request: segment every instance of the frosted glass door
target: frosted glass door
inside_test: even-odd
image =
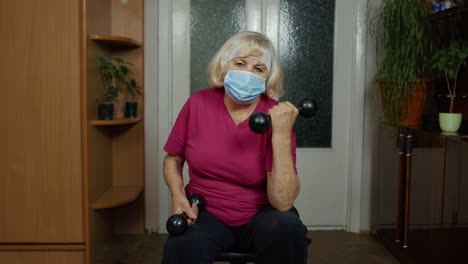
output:
[[[279,49],[280,58],[284,71],[285,79],[284,83],[285,95],[280,99],[296,103],[304,96],[312,96],[319,100],[319,113],[313,121],[301,118],[296,122],[297,142],[297,147],[331,147],[332,133],[331,134],[332,125],[333,65],[334,21],[335,1],[325,0],[282,0],[280,4]]]
[[[246,17],[245,14],[245,0],[198,0],[190,2],[190,52],[191,56],[190,61],[190,88],[192,93],[202,89],[208,88],[207,75],[207,66],[211,59],[227,39],[236,33],[244,30]]]

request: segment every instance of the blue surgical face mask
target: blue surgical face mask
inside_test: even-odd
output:
[[[235,102],[239,104],[250,104],[254,102],[265,90],[265,79],[253,73],[247,71],[235,70],[228,70],[226,75],[224,79],[224,85],[228,96]]]

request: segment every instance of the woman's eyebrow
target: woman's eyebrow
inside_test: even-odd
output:
[[[260,67],[264,69],[266,69],[266,65],[264,63],[261,63],[253,65],[256,67]]]
[[[265,69],[266,69],[266,66],[264,62],[263,64],[263,62],[259,60],[249,56],[245,57],[239,57],[241,56],[234,58],[234,61],[240,61],[244,63],[248,63],[247,62],[246,58],[250,58],[258,62],[253,65],[256,67],[261,67]]]
[[[253,64],[255,65],[253,66],[259,66],[267,68],[266,67],[266,66],[264,62],[259,59],[258,59],[254,57],[249,57],[258,63]]]

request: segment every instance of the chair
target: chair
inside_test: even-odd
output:
[[[256,257],[255,253],[251,252],[244,251],[239,249],[233,249],[235,250],[226,251],[219,254],[215,260],[216,261],[226,261],[231,263],[232,264],[246,264],[247,262],[251,262],[255,263],[256,261]]]

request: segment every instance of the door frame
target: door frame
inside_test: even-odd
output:
[[[145,92],[146,101],[145,106],[146,141],[145,146],[146,164],[157,164],[146,167],[146,181],[151,184],[146,187],[145,194],[147,202],[146,211],[146,228],[150,231],[166,232],[165,223],[170,214],[171,203],[170,196],[163,177],[163,159],[165,155],[163,148],[172,127],[172,117],[175,110],[182,107],[171,103],[174,96],[189,96],[187,95],[174,95],[171,88],[176,85],[185,85],[178,83],[178,78],[173,78],[172,64],[181,56],[188,56],[172,49],[172,32],[183,34],[175,28],[173,21],[183,19],[182,16],[172,15],[172,1],[166,0],[145,0],[145,23],[152,23],[145,27],[145,43],[147,47],[156,47],[152,53],[147,48],[145,54],[146,87]],[[353,9],[345,12],[351,12],[353,19],[353,49],[352,60],[353,70],[351,76],[351,118],[348,169],[348,177],[347,221],[345,229],[352,232],[359,232],[363,230],[368,230],[369,206],[369,199],[370,185],[365,174],[369,171],[369,163],[363,164],[364,139],[366,74],[366,54],[367,32],[366,20],[367,14],[367,0],[353,0]],[[158,27],[153,27],[156,16]],[[189,73],[189,68],[181,70]],[[189,42],[189,36],[181,36],[186,38]],[[159,208],[155,207],[155,199]],[[335,0],[338,2],[347,0]]]

